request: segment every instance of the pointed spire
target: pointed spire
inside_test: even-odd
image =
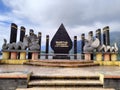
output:
[[[63,23],[62,22],[58,30],[61,29],[59,30],[63,29],[66,30]]]

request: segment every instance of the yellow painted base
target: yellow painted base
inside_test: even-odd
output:
[[[2,57],[2,59],[9,59],[10,55],[10,52],[3,52]]]
[[[20,60],[25,60],[26,58],[26,52],[20,52]]]
[[[102,61],[102,53],[97,53],[96,56],[96,60],[98,61]]]
[[[116,53],[112,53],[111,56],[111,61],[117,61],[117,54]]]
[[[20,65],[25,64],[23,63],[30,61],[28,60],[0,60],[0,64],[9,64],[18,65],[16,64]]]
[[[94,63],[99,64],[102,66],[120,66],[120,61],[94,61]]]

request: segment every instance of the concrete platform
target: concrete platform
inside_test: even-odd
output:
[[[93,61],[79,60],[30,60],[29,62],[25,62],[24,64],[29,65],[39,66],[44,67],[42,66],[47,67],[69,67],[74,68],[77,67],[75,68],[80,67],[86,67],[95,66],[99,66],[99,64],[93,62]]]
[[[120,76],[120,67],[118,66],[101,66],[91,67],[93,66],[89,67],[74,68],[70,68],[54,67],[41,67],[37,66],[21,65],[0,65],[0,70],[1,72],[6,71],[26,71],[33,72],[34,75],[49,76],[57,76],[55,75],[60,76],[97,76],[101,73],[106,73],[115,75],[113,74],[119,74]]]
[[[0,65],[0,71],[2,72],[6,71],[4,72],[11,71],[28,71],[33,72],[33,75],[44,76],[72,76],[70,77],[75,76],[73,77],[77,76],[76,77],[84,76],[89,77],[94,76],[92,77],[96,76],[99,76],[100,73],[106,73],[114,75],[116,74],[120,75],[120,67],[118,66],[101,66],[91,67],[93,66],[89,67],[74,68],[70,68],[54,67],[42,67],[36,66],[20,65]],[[80,87],[79,88],[75,87],[71,88],[73,89],[69,88],[37,88],[21,89],[16,89],[19,90],[113,90],[115,89],[111,89],[95,88],[96,87],[90,88],[84,88],[84,89]]]

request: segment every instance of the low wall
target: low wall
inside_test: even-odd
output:
[[[120,61],[95,61],[93,62],[102,66],[120,66]]]
[[[115,88],[116,90],[120,90],[120,75],[118,74],[119,75],[115,74],[100,74],[100,80],[103,85],[104,88]],[[112,72],[111,71],[111,73],[112,73]]]
[[[16,64],[20,65],[25,63],[29,61],[30,60],[16,60],[18,59],[14,60],[9,60],[11,59],[7,60],[0,60],[0,64],[15,64],[16,66]]]
[[[27,88],[27,86],[31,73],[29,72],[1,72],[0,75],[0,90],[16,90],[18,88]]]

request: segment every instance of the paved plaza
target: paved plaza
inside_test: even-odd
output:
[[[37,66],[21,65],[0,65],[0,72],[4,72],[15,71],[33,72],[34,75],[49,76],[57,76],[55,75],[60,76],[98,76],[100,72],[101,73],[112,74],[116,75],[120,75],[120,67],[116,66],[100,66],[88,67],[72,68],[67,68],[51,67],[41,67]],[[111,89],[97,88],[98,87],[92,88],[90,87],[86,88],[88,87],[84,88],[78,88],[74,87],[76,88],[72,87],[74,88],[36,88],[20,89],[16,89],[19,90],[113,90],[115,89]]]
[[[57,75],[60,76],[58,75],[62,76],[60,75],[67,76],[84,76],[82,75],[87,76],[98,76],[100,72],[101,73],[108,74],[112,75],[110,74],[116,75],[120,75],[120,67],[116,66],[98,66],[88,67],[72,68],[67,68],[51,67],[41,67],[37,66],[21,65],[0,65],[0,72],[13,71],[22,71],[26,72],[24,71],[29,72],[27,71],[32,72],[34,73],[32,74],[39,75],[43,75],[48,76],[46,75],[51,76]]]

